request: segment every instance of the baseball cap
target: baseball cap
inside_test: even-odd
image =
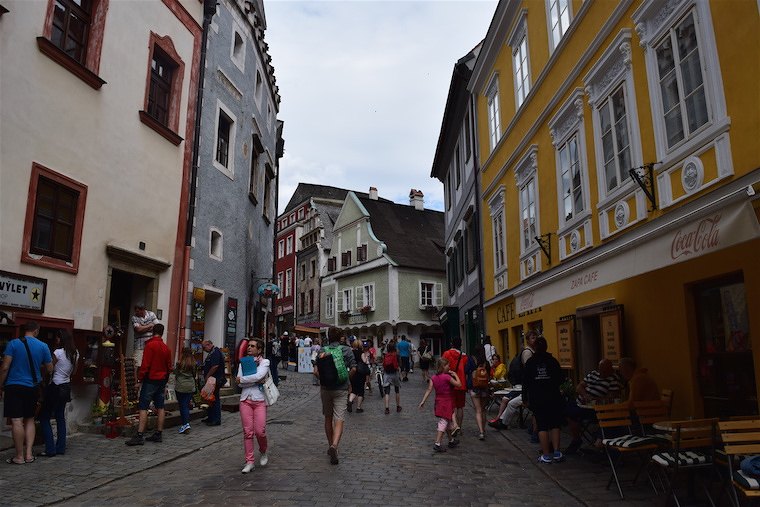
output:
[[[284,333],[283,331],[283,336],[288,336],[288,332],[286,330]]]

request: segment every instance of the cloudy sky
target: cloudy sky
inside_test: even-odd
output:
[[[282,100],[278,118],[284,121],[285,155],[281,161],[279,207],[283,210],[299,182],[323,184],[366,192],[370,186],[378,187],[379,196],[407,204],[409,191],[413,187],[424,191],[426,207],[443,210],[443,185],[429,177],[454,63],[484,38],[496,7],[496,0],[423,1],[316,1],[266,0],[265,5],[267,24],[266,35]]]

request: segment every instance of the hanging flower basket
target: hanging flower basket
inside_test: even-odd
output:
[[[367,305],[360,308],[359,311],[362,314],[367,314],[373,310],[371,306]]]

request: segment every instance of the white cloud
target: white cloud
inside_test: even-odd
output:
[[[267,25],[266,35],[282,100],[278,118],[284,121],[285,155],[281,161],[279,207],[283,209],[299,182],[325,184],[366,192],[370,186],[377,186],[380,196],[399,202],[408,202],[409,189],[416,188],[423,191],[427,207],[442,209],[443,188],[439,181],[429,178],[454,63],[484,38],[496,6],[496,1],[271,1],[265,2]]]

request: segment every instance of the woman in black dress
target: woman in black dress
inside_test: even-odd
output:
[[[431,365],[433,359],[432,350],[425,338],[420,339],[420,344],[418,348],[419,360],[420,368],[422,371],[423,376],[423,380],[426,384],[430,378],[429,373],[429,369]]]

